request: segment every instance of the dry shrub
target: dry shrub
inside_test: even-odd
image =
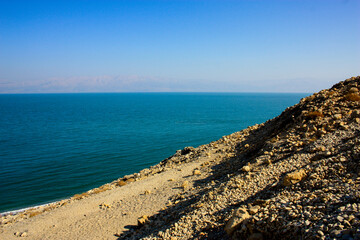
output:
[[[111,185],[109,184],[105,184],[105,185],[98,187],[104,191],[111,189]]]
[[[104,184],[106,185],[101,186],[98,188],[96,188],[91,191],[92,194],[95,194],[103,192],[112,188],[111,187],[109,184]]]
[[[45,206],[43,210],[44,212],[47,211],[54,209],[54,207],[52,206],[47,206],[46,207]]]
[[[126,182],[122,180],[120,180],[117,182],[117,186],[122,186],[126,185]]]
[[[76,200],[84,198],[90,195],[86,192],[85,193],[79,194],[75,194],[72,198]]]
[[[349,101],[360,101],[360,95],[357,93],[350,93],[345,95],[345,99]]]
[[[105,190],[98,188],[96,188],[92,190],[92,193],[95,194],[105,191]]]
[[[319,111],[311,111],[313,112],[309,112],[307,115],[307,117],[314,118],[318,118],[319,117],[320,118],[324,117],[323,113]]]
[[[42,213],[41,211],[34,211],[29,213],[29,217],[33,217],[38,215]]]

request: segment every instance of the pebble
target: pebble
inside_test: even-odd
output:
[[[187,180],[183,182],[181,186],[184,190],[188,188],[189,186],[189,180],[188,182]]]
[[[248,166],[244,166],[240,169],[244,172],[250,172],[251,170],[252,169]]]
[[[344,220],[344,218],[340,216],[337,216],[336,218],[339,222],[343,222]]]
[[[256,214],[259,210],[260,208],[260,206],[256,205],[257,206],[253,206],[249,208],[249,213],[252,215]]]

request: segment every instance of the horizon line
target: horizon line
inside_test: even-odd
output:
[[[23,92],[25,93],[17,92],[6,92],[0,93],[0,95],[7,95],[34,94],[98,94],[96,93],[103,94],[112,94],[117,93],[121,94],[126,93],[124,94],[131,93],[138,93],[142,94],[151,93],[271,93],[269,94],[273,93],[282,94],[280,93],[287,94],[291,93],[298,94],[312,94],[316,92],[279,92],[261,91],[257,92],[253,91],[208,91],[201,92],[197,91],[168,91],[170,92],[162,91],[131,91],[127,92],[123,91],[125,92]]]

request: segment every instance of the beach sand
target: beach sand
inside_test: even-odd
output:
[[[77,200],[69,200],[68,204],[26,219],[18,219],[13,223],[6,225],[0,229],[0,239],[19,239],[20,235],[26,236],[26,239],[118,239],[117,235],[127,230],[138,225],[138,218],[145,216],[151,216],[169,206],[169,199],[178,194],[191,189],[193,182],[207,178],[210,173],[202,169],[200,174],[194,174],[194,170],[201,169],[201,165],[205,162],[213,161],[220,155],[209,149],[204,155],[188,163],[184,163],[176,167],[166,169],[161,172],[127,184],[126,185],[95,194],[85,198]],[[184,182],[189,184],[184,188]]]

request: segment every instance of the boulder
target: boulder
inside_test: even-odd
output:
[[[247,211],[247,210],[243,208],[238,208],[240,209],[237,209],[231,218],[227,223],[224,230],[230,235],[244,223],[244,221],[250,218],[251,217]]]
[[[185,147],[185,148],[181,150],[181,155],[185,155],[189,153],[194,151],[196,149],[193,147]]]
[[[256,205],[249,208],[249,213],[252,215],[256,214],[259,210],[260,208],[260,206],[258,205]]]
[[[304,169],[300,169],[302,170],[295,171],[291,173],[289,173],[284,177],[283,181],[283,185],[285,186],[289,186],[297,183],[304,179],[306,177],[306,173]]]

